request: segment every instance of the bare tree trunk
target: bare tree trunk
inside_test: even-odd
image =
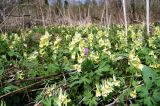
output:
[[[128,25],[127,20],[126,7],[126,1],[124,0],[122,0],[123,4],[123,12],[124,16],[125,28],[125,33],[127,37],[128,33],[126,32],[128,32],[128,28],[127,23]]]
[[[150,31],[149,29],[150,21],[149,19],[150,17],[149,13],[150,15],[149,9],[149,5],[150,1],[148,0],[146,0],[146,18],[147,30],[147,35],[149,35]]]

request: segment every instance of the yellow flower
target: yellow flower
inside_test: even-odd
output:
[[[88,39],[90,43],[93,41],[94,36],[91,32],[88,36]]]
[[[99,46],[101,47],[106,45],[105,41],[101,38],[100,38],[98,42]]]
[[[138,67],[139,70],[140,68],[141,72],[144,66],[143,64],[139,64]]]
[[[73,52],[71,55],[71,59],[75,60],[76,56],[76,52]]]
[[[99,85],[96,84],[96,97],[100,97],[101,95],[100,88],[99,90]]]
[[[46,54],[45,53],[44,49],[40,49],[39,53],[42,55]]]
[[[132,60],[135,58],[135,52],[132,50],[129,54],[129,59]]]
[[[160,64],[152,64],[154,65],[150,65],[150,67],[155,68],[160,68]]]
[[[136,98],[137,95],[136,90],[135,90],[131,92],[130,95],[132,98]]]
[[[24,79],[24,75],[25,75],[23,71],[21,71],[23,70],[19,71],[16,73],[17,79],[21,79],[20,80]]]
[[[104,30],[104,32],[101,30],[97,32],[97,34],[98,36],[96,37],[100,37],[107,36],[107,34]]]
[[[58,106],[62,106],[64,104],[66,106],[67,106],[67,103],[70,102],[70,99],[67,99],[67,96],[65,91],[63,95],[62,90],[62,88],[60,88],[60,90],[58,98]]]
[[[135,54],[134,50],[132,50],[129,55],[129,58],[130,62],[128,62],[136,68],[142,70],[143,68],[143,64],[141,64],[141,62],[139,58],[137,57],[139,56],[135,56]]]
[[[74,41],[73,43],[72,41],[69,45],[69,51],[72,51],[74,49],[75,45]]]
[[[81,72],[81,65],[80,64],[76,64],[73,66],[74,68],[75,69],[79,72]]]
[[[78,59],[77,60],[80,65],[84,60],[84,58],[83,57],[78,55]]]
[[[108,96],[110,92],[108,92],[108,88],[107,88],[103,85],[101,86],[102,96],[107,97]]]
[[[35,52],[31,52],[33,53],[29,55],[28,59],[31,60],[36,59],[38,55],[38,52],[37,51],[33,51]]]
[[[48,37],[46,36],[44,36],[40,38],[40,43],[39,47],[42,48],[48,45]]]
[[[46,46],[48,46],[49,42],[49,37],[52,35],[48,35],[50,34],[46,31],[44,36],[43,36],[40,38],[40,42],[39,47],[42,48]]]
[[[107,92],[108,94],[112,92],[113,90],[112,86],[111,86],[106,83],[105,82],[104,86],[106,90],[106,94]]]
[[[49,38],[50,36],[48,32],[46,30],[44,37],[43,35],[40,39],[40,43],[39,47],[42,48],[46,46],[48,46],[49,42]]]
[[[16,41],[20,41],[21,38],[17,35],[19,34],[14,34],[14,40]]]
[[[65,38],[67,41],[70,37],[71,39],[71,35],[66,35]]]
[[[114,86],[120,86],[120,81],[116,80],[115,76],[113,74],[113,82],[112,82]]]
[[[52,91],[50,87],[46,90],[45,94],[50,97],[52,96]]]
[[[106,47],[111,48],[111,43],[109,39],[106,39],[105,42],[105,46],[108,46]]]
[[[134,59],[130,60],[130,63],[136,68],[142,70],[143,66],[141,63],[139,58],[138,57],[137,55]]]
[[[57,36],[55,42],[54,41],[54,46],[55,46],[61,42],[59,41],[63,40],[61,38]]]
[[[112,92],[113,92],[113,87],[109,85],[108,85],[106,81],[105,80],[101,86],[102,96],[106,97],[107,96]]]
[[[65,55],[63,58],[63,62],[66,64],[70,61],[68,59]]]
[[[51,97],[54,92],[53,92],[56,87],[56,84],[53,84],[53,85],[47,88],[45,94],[50,97]]]
[[[72,40],[73,42],[78,43],[80,40],[81,42],[82,36],[81,38],[82,35],[81,34],[76,32],[75,35]]]
[[[96,52],[97,53],[91,52],[89,56],[90,58],[96,62],[100,61],[99,60],[99,54],[100,53]]]
[[[102,91],[101,95],[105,97],[109,95],[110,94],[106,93],[106,89],[103,84],[102,86],[101,84],[101,93]]]

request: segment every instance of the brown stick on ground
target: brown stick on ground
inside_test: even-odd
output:
[[[38,81],[46,79],[51,79],[49,78],[56,77],[63,76],[63,73],[59,73],[57,74],[53,74],[46,76],[38,77],[25,79],[21,80],[18,80],[11,82],[8,83],[13,84],[17,84],[30,81]],[[3,85],[7,84],[8,82],[4,82],[4,83],[1,84]],[[64,75],[67,75],[67,73],[64,73]]]
[[[22,92],[22,91],[34,86],[42,83],[44,81],[39,81],[35,83],[29,85],[16,90],[5,94],[1,96],[0,95],[0,99],[4,98],[8,96],[11,96],[18,93]]]

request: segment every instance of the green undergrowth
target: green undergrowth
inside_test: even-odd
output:
[[[92,25],[88,25],[86,26],[55,26],[46,28],[42,27],[36,27],[18,34],[14,33],[0,34],[0,100],[1,106],[25,106],[26,104],[30,105],[59,106],[75,106],[79,105],[90,106],[94,106],[98,105],[103,106],[111,103],[115,105],[152,106],[157,106],[160,102],[160,26],[151,26],[151,36],[146,36],[145,25],[130,25],[128,28],[128,36],[125,35],[124,27],[119,25],[109,27],[103,27]]]

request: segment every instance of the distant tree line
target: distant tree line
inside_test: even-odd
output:
[[[0,23],[1,23],[8,18],[14,22],[15,22],[13,17],[12,19],[12,16],[17,16],[17,14],[21,17],[22,17],[25,22],[19,22],[20,24],[23,23],[30,23],[29,27],[30,26],[38,21],[38,23],[46,23],[42,25],[44,25],[51,24],[59,22],[63,24],[63,22],[69,24],[67,23],[71,23],[75,21],[82,21],[87,19],[87,21],[94,23],[111,24],[120,23],[124,23],[123,16],[123,5],[122,0],[0,0]],[[126,10],[127,14],[127,22],[130,23],[142,22],[146,21],[145,17],[146,13],[146,0],[125,0]],[[150,14],[151,22],[156,22],[160,20],[160,0],[150,0]],[[10,13],[14,7],[16,7],[17,5],[17,10],[16,8],[15,12]],[[25,21],[27,18],[27,22]],[[7,21],[6,23],[3,24],[7,24]],[[10,17],[7,16],[10,15]]]

